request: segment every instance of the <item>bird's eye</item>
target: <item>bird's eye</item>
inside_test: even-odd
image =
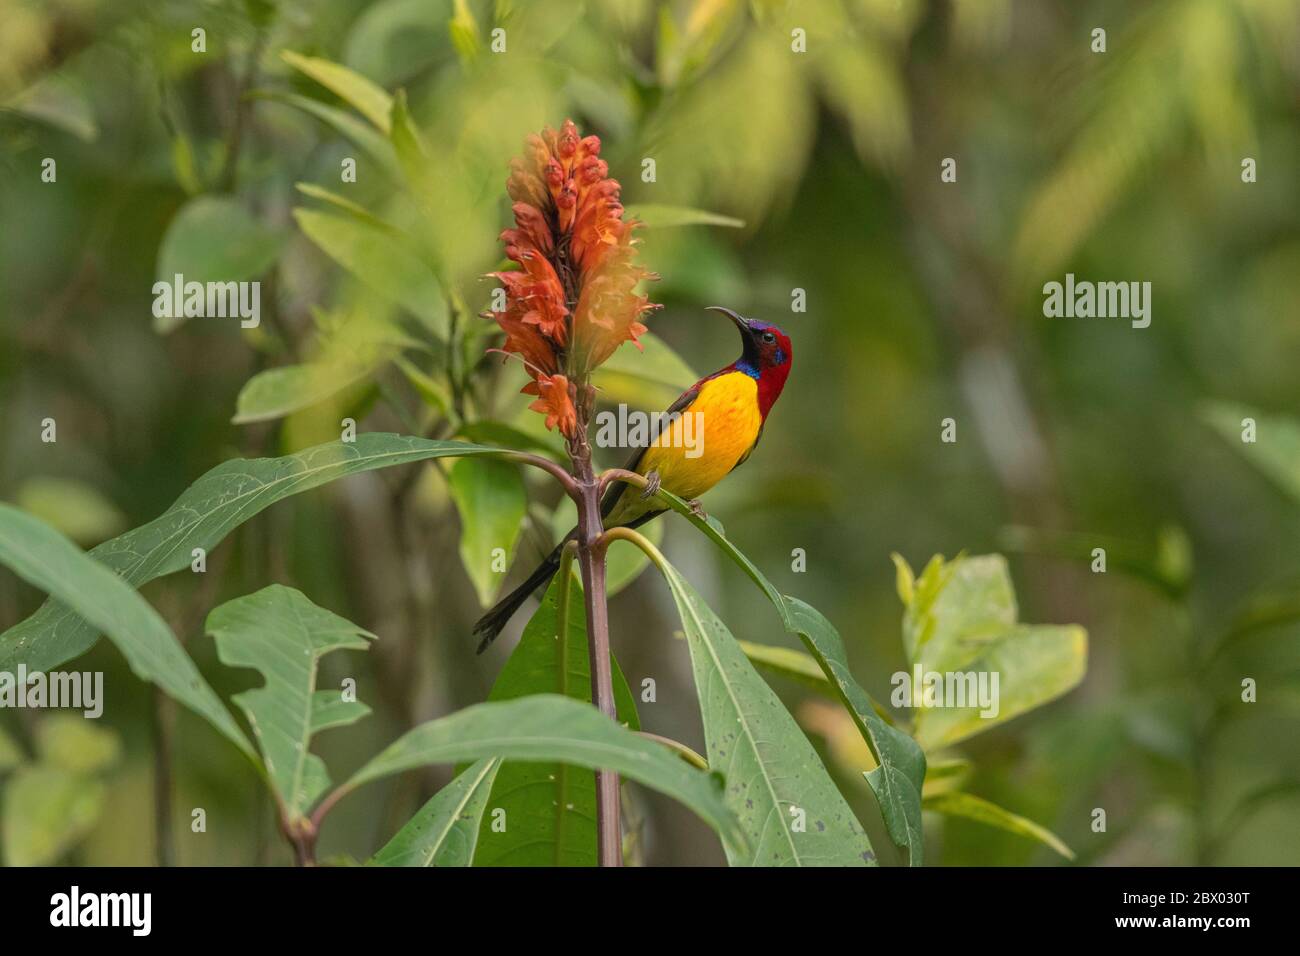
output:
[[[775,334],[769,331],[763,333],[761,337],[763,342],[767,344],[773,344],[776,340]]]

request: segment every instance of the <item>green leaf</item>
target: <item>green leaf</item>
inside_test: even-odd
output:
[[[926,750],[935,750],[972,736],[1037,707],[1069,691],[1081,681],[1086,670],[1087,632],[1079,626],[1027,625],[1017,623],[1018,614],[1014,592],[1004,557],[997,555],[959,558],[949,563],[936,555],[916,581],[914,598],[904,612],[904,641],[911,663],[925,675],[957,673],[997,675],[996,713],[983,717],[980,705],[927,707],[914,700],[916,738]]]
[[[251,92],[249,96],[293,106],[317,118],[366,152],[394,183],[401,178],[394,149],[386,138],[345,111],[299,94],[271,90]]]
[[[78,714],[54,714],[41,721],[36,730],[36,748],[42,764],[81,774],[92,774],[106,769],[117,763],[121,755],[121,740],[113,730],[99,727],[96,722]]]
[[[645,351],[639,351],[632,343],[625,343],[616,350],[606,363],[593,373],[592,381],[600,390],[600,400],[612,404],[623,402],[634,407],[656,411],[666,408],[701,377],[669,346],[653,334],[647,333],[639,338]]]
[[[253,376],[239,392],[233,423],[240,424],[275,419],[319,403],[367,378],[388,361],[397,357],[401,349],[418,345],[383,314],[375,313],[372,302],[368,308],[347,309],[337,314],[323,314],[320,320],[322,328],[313,344],[310,360],[301,364],[268,369]]]
[[[240,202],[230,197],[200,196],[186,201],[169,224],[160,244],[157,263],[157,281],[173,285],[179,273],[185,282],[238,282],[254,279],[266,272],[277,260],[286,238],[282,231],[264,225],[253,218]],[[154,317],[154,329],[162,334],[168,332],[187,320],[183,315]],[[178,312],[181,303],[175,303]]]
[[[210,553],[230,531],[278,500],[354,473],[436,458],[502,454],[502,449],[451,441],[437,441],[386,433],[360,433],[354,442],[331,442],[280,458],[236,459],[222,463],[202,476],[159,518],[95,547],[89,554],[128,585],[138,587],[162,575],[190,567],[195,547]],[[37,612],[0,635],[0,669],[13,671],[22,663],[32,672],[47,671],[93,647],[102,628],[87,622],[75,610],[56,601],[47,601]]]
[[[639,204],[627,208],[626,215],[629,220],[639,221],[652,228],[661,228],[700,225],[709,225],[744,229],[745,221],[737,218],[694,208],[655,204]]]
[[[354,361],[314,362],[268,369],[253,376],[241,389],[236,401],[236,413],[230,421],[234,424],[244,424],[277,419],[320,403],[371,375],[389,356],[378,354]]]
[[[254,668],[266,678],[263,686],[233,697],[247,717],[259,744],[272,788],[290,822],[305,816],[330,783],[324,762],[309,750],[313,734],[320,729],[350,724],[369,713],[367,705],[344,698],[341,691],[317,691],[317,672],[320,658],[339,649],[365,650],[370,633],[310,601],[301,591],[273,584],[257,592],[219,605],[207,618],[206,631],[215,638],[219,660],[228,666]]]
[[[480,828],[476,866],[593,866],[597,865],[596,798],[594,774],[561,764],[507,761],[498,774],[490,806],[504,810],[509,823],[505,832],[494,832],[487,818]],[[571,574],[564,616],[568,626],[559,628],[561,583],[557,575],[487,697],[492,702],[517,699],[540,693],[557,693],[589,704],[591,700],[590,673],[583,593],[579,583]],[[633,730],[640,729],[633,696],[616,661],[611,658],[614,696],[619,722]]]
[[[461,519],[460,556],[482,606],[486,607],[499,589],[518,541],[527,507],[527,494],[519,467],[507,462],[483,459],[464,459],[453,463],[448,476],[451,493]],[[500,548],[504,556],[493,555]]]
[[[352,215],[299,208],[294,210],[294,216],[303,232],[332,259],[385,300],[405,308],[420,319],[434,333],[445,338],[448,330],[447,308],[441,287],[427,263],[404,244],[395,232]]]
[[[797,635],[826,675],[879,763],[866,776],[894,845],[909,852],[911,865],[921,865],[923,846],[920,837],[920,791],[926,778],[926,756],[915,741],[879,716],[880,707],[852,676],[839,632],[817,610],[797,599],[781,594],[727,537],[713,518],[700,519],[681,498],[660,489],[659,498],[699,530],[741,568],[772,603],[789,633]]]
[[[468,62],[476,57],[482,44],[477,22],[466,0],[453,0],[453,16],[448,23],[449,34],[456,51],[462,62]]]
[[[481,823],[501,762],[500,758],[484,758],[462,772],[425,804],[371,861],[373,865],[396,867],[467,867],[473,861]]]
[[[817,661],[809,654],[790,648],[769,645],[740,640],[738,644],[747,657],[759,671],[785,678],[824,695],[834,696],[834,690]]]
[[[332,61],[316,57],[306,57],[288,50],[281,50],[281,57],[287,63],[334,93],[358,111],[386,136],[390,129],[389,121],[392,99],[382,88],[348,68]]]
[[[1052,832],[1029,820],[988,801],[968,793],[960,792],[947,792],[925,797],[923,809],[950,816],[968,819],[1042,842],[1067,860],[1073,860],[1076,854]]]
[[[592,706],[559,695],[545,694],[508,701],[479,704],[413,728],[359,770],[344,786],[348,792],[372,780],[431,764],[498,756],[508,759],[561,762],[593,769],[608,769],[657,790],[685,804],[722,835],[725,845],[743,847],[744,837],[723,799],[716,775],[690,767],[670,750],[610,721]]]
[[[925,777],[925,756],[917,742],[878,716],[879,707],[851,676],[841,638],[830,622],[803,601],[780,594],[751,561],[730,542],[712,518],[706,520],[692,513],[685,501],[663,490],[658,497],[705,535],[750,577],[776,608],[787,631],[799,637],[831,683],[875,756],[879,766],[866,774],[892,841],[901,849],[907,849],[912,865],[920,865],[923,850],[920,831],[920,793]]]
[[[1238,449],[1258,469],[1294,500],[1300,501],[1300,421],[1288,416],[1264,414],[1244,406],[1218,402],[1205,405],[1202,416],[1229,444]],[[1243,419],[1254,419],[1254,442],[1243,441]]]
[[[205,718],[246,753],[253,757],[252,747],[232,717],[156,611],[110,569],[83,552],[70,541],[39,520],[11,506],[0,503],[0,563],[10,567],[18,576],[64,603],[88,622],[84,627],[105,632],[124,655],[134,674],[152,683]],[[46,670],[22,656],[30,671]],[[16,670],[6,664],[0,670]]]
[[[5,786],[3,812],[0,816],[0,834],[3,838],[6,866],[43,866],[55,863],[73,846],[92,830],[101,813],[104,799],[104,785],[94,778],[60,768],[40,765],[30,765],[19,768]]]
[[[121,530],[127,521],[121,511],[95,487],[79,480],[50,477],[34,477],[21,484],[14,502],[23,509],[46,522],[81,545],[97,543]]]
[[[674,567],[662,560],[659,565],[670,587],[686,633],[700,704],[710,766],[725,775],[727,805],[737,816],[748,838],[745,851],[727,847],[730,865],[828,865],[859,866],[876,862],[869,840],[826,771],[814,749],[774,692],[758,675],[726,627]]]

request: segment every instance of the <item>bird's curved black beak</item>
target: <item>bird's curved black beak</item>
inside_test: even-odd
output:
[[[711,306],[706,309],[717,312],[727,316],[733,321],[743,334],[747,335],[750,331],[749,322],[747,319],[730,309],[718,306]]]

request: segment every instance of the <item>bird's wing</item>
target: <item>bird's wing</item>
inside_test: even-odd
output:
[[[667,415],[685,411],[696,399],[702,386],[709,379],[705,378],[698,382],[676,399],[663,414]],[[607,517],[627,485],[625,481],[612,482],[601,501],[601,518]],[[639,473],[639,466],[649,444],[634,449],[624,467],[625,470]]]

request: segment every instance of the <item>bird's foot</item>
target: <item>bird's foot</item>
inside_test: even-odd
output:
[[[647,483],[640,496],[643,499],[648,499],[654,497],[659,491],[661,487],[661,478],[658,470],[652,470],[646,476]]]
[[[708,515],[703,509],[699,499],[692,499],[687,503],[692,514],[701,520],[708,521]]]

